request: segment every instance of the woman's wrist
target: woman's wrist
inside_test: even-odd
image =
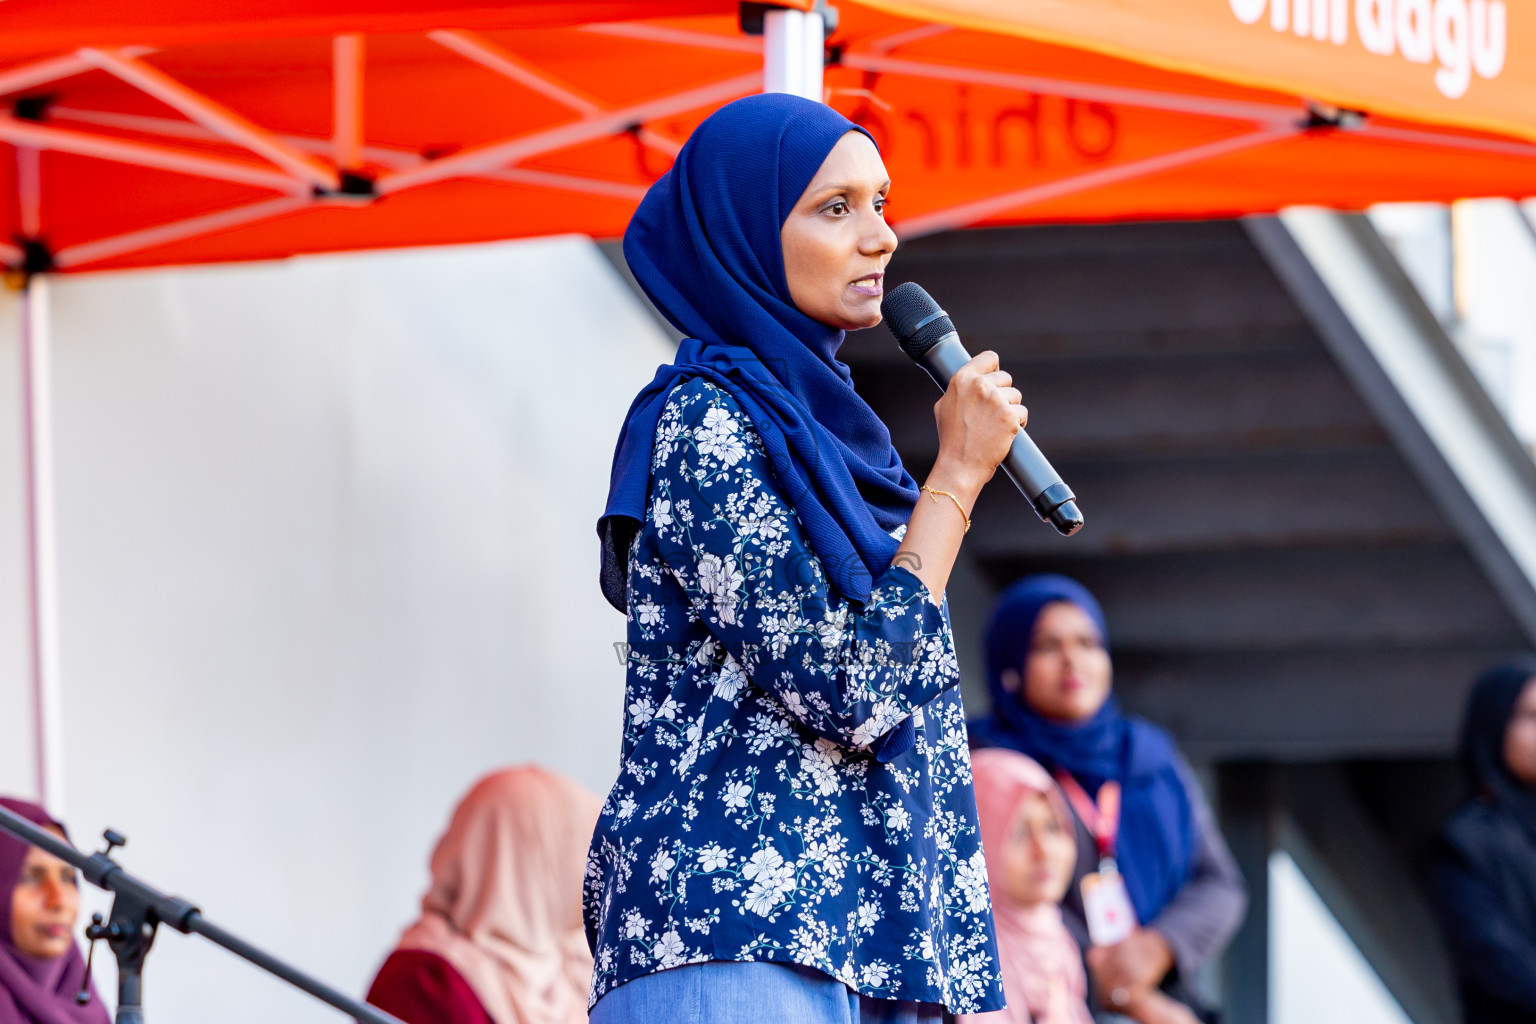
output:
[[[1165,936],[1154,927],[1144,926],[1136,930],[1146,942],[1150,950],[1155,951],[1155,959],[1158,969],[1155,973],[1156,977],[1152,984],[1157,985],[1176,965],[1176,958],[1171,945]]]
[[[963,507],[966,517],[970,516],[986,479],[973,472],[969,473],[962,467],[944,460],[942,456],[936,463],[924,482],[929,488],[953,494]]]

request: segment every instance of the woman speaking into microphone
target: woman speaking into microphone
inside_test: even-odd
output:
[[[601,533],[603,592],[627,617],[628,653],[621,769],[593,835],[584,907],[595,959],[592,1020],[604,1024],[938,1021],[943,1013],[994,1010],[1003,1004],[951,631],[942,597],[976,498],[1027,419],[1020,395],[990,352],[965,365],[935,408],[941,451],[922,488],[904,470],[886,428],[858,394],[836,354],[846,331],[879,323],[883,271],[898,241],[884,219],[889,177],[868,133],[825,106],[789,95],[759,95],[733,102],[704,121],[642,202],[623,240],[628,265],[652,301],[687,338],[633,403],[619,440]]]

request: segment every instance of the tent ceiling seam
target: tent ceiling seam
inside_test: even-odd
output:
[[[41,154],[37,148],[16,146],[18,212],[22,237],[29,239],[38,239],[42,234],[41,213]]]
[[[0,113],[0,140],[16,145],[66,153],[260,187],[288,193],[307,192],[308,186],[270,167],[131,140],[91,134],[17,119],[7,114]]]
[[[919,26],[858,41],[850,45],[861,53],[883,56],[902,46],[928,39],[955,31],[955,26],[935,23]]]
[[[379,194],[387,194],[449,178],[470,176],[509,165],[533,156],[591,141],[657,118],[685,112],[752,92],[761,86],[762,72],[756,71],[678,93],[611,110],[572,122],[472,147],[412,169],[394,172],[379,178]]]
[[[355,171],[361,166],[363,146],[363,87],[364,37],[359,34],[344,34],[334,37],[332,47],[332,119],[333,127],[331,153],[338,170]]]
[[[567,107],[584,117],[592,117],[611,110],[612,105],[547,72],[521,57],[476,33],[463,30],[440,30],[428,33],[427,38],[479,65]],[[675,158],[681,145],[652,130],[641,128],[635,134],[642,144]]]
[[[20,92],[92,70],[93,66],[77,54],[70,54],[39,61],[0,73],[0,95]],[[154,52],[153,48],[145,47],[122,47],[120,52],[136,58]]]
[[[150,116],[60,106],[51,108],[50,117],[55,120],[71,121],[165,137],[208,142],[224,141],[222,137],[194,122]],[[411,166],[426,162],[416,151],[365,144],[361,149],[362,160],[392,167]],[[293,147],[315,155],[328,155],[334,151],[334,140],[276,132],[277,137]]]
[[[503,77],[516,82],[584,116],[591,116],[607,110],[609,106],[582,90],[541,69],[508,50],[475,33],[462,30],[440,30],[427,33],[427,38],[441,46]]]
[[[579,31],[689,47],[762,55],[763,45],[762,36],[729,36],[664,26],[617,22],[579,26]]]
[[[1474,138],[1424,130],[1375,125],[1368,121],[1357,131],[1378,138],[1420,145],[1431,145],[1443,148],[1462,149],[1519,157],[1528,159],[1536,158],[1536,145],[1521,142]]]
[[[1131,180],[1257,147],[1303,133],[1299,127],[1283,128],[1268,127],[1241,135],[1053,181],[961,204],[913,217],[893,225],[900,239],[909,239],[946,230],[962,228],[1003,212],[1040,204],[1069,195]]]
[[[325,190],[334,191],[341,185],[338,173],[321,161],[284,144],[274,134],[214,100],[186,86],[158,69],[123,51],[88,47],[77,52],[84,60],[163,102],[228,140],[263,157],[295,177]]]
[[[1075,99],[1272,124],[1297,122],[1306,114],[1305,108],[1231,100],[1215,100],[1184,94],[1102,85],[890,57],[853,50],[842,54],[841,65],[851,69],[994,86]]]
[[[521,167],[511,167],[481,175],[482,179],[521,185],[551,188],[637,202],[643,197],[649,186],[644,184],[605,181],[598,179]]]
[[[63,249],[54,255],[55,264],[61,268],[69,268],[197,237],[221,230],[277,217],[310,206],[309,198],[281,197],[241,206],[80,244]]]

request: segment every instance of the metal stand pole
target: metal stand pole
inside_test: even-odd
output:
[[[818,11],[803,11],[791,9],[771,9],[764,14],[764,92],[790,92],[822,103],[825,30],[823,15]]]
[[[49,280],[46,274],[30,274],[22,296],[21,352],[24,461],[24,511],[27,536],[27,589],[29,662],[34,705],[34,735],[37,790],[43,804],[59,816],[65,813],[63,738],[58,621],[58,589],[53,466],[51,343],[49,316]]]
[[[118,997],[115,1024],[144,1024],[142,985],[143,966],[156,936],[158,921],[150,904],[127,893],[119,893],[114,900],[110,922],[104,926],[95,923],[86,931],[91,940],[105,939],[113,951],[118,967]]]

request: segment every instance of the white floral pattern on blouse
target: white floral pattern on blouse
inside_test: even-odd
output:
[[[712,960],[779,961],[817,968],[867,996],[943,1004],[956,1013],[998,1009],[1003,1000],[950,626],[922,583],[903,567],[878,578],[866,604],[849,603],[832,589],[772,471],[756,432],[729,393],[694,379],[671,391],[654,442],[649,514],[631,548],[628,566],[627,676],[621,773],[605,803],[590,852],[585,887],[585,919],[596,962],[591,1002],[628,980],[677,965]],[[878,761],[868,748],[915,710],[916,744],[887,764]]]

